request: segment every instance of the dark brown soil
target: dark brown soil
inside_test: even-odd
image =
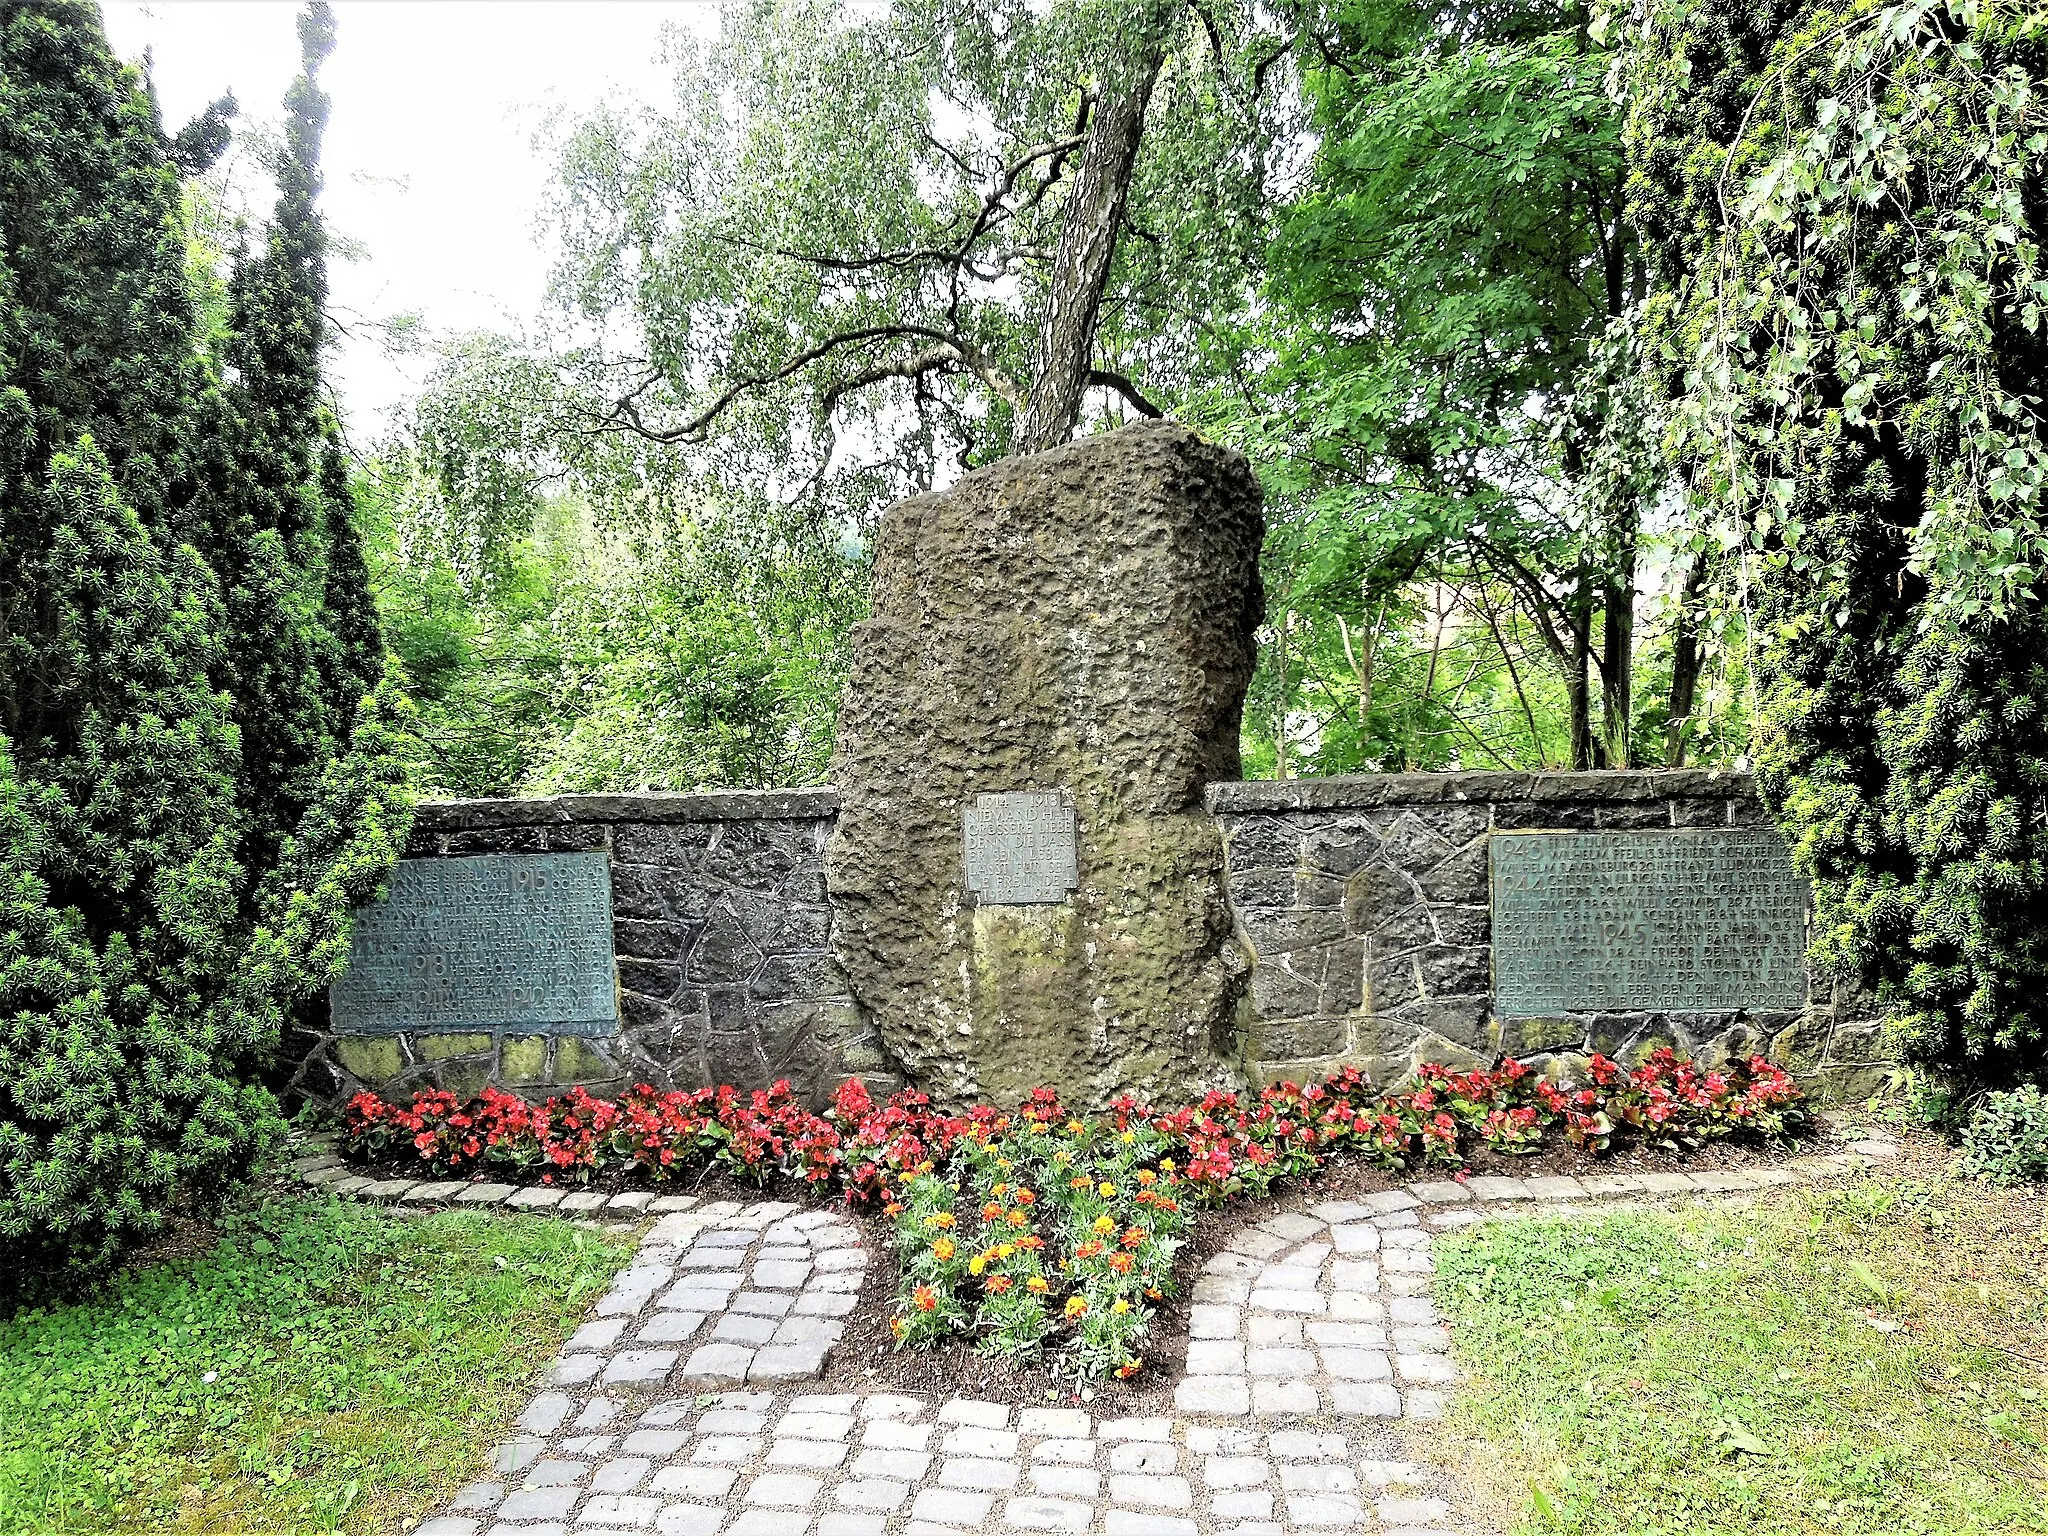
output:
[[[1338,1161],[1312,1181],[1285,1183],[1266,1201],[1245,1201],[1200,1214],[1175,1267],[1181,1293],[1159,1306],[1145,1372],[1129,1381],[1104,1380],[1082,1389],[1055,1379],[1047,1364],[1025,1366],[982,1359],[967,1338],[956,1338],[930,1350],[897,1350],[886,1326],[896,1304],[893,1223],[874,1215],[861,1220],[871,1257],[857,1309],[847,1317],[847,1332],[817,1390],[852,1392],[955,1393],[1016,1406],[1082,1402],[1104,1417],[1158,1415],[1172,1412],[1172,1384],[1182,1373],[1188,1337],[1188,1294],[1203,1265],[1244,1229],[1278,1213],[1387,1190],[1449,1172],[1391,1175],[1364,1162]],[[1481,1152],[1470,1161],[1471,1174],[1521,1176],[1723,1171],[1766,1166],[1838,1148],[1824,1123],[1789,1148],[1761,1148],[1716,1144],[1691,1155],[1636,1150],[1596,1160],[1564,1143],[1527,1158],[1507,1158]]]

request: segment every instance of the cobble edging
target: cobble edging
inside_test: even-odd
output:
[[[485,1479],[468,1486],[413,1536],[589,1536],[628,1531],[669,1536],[938,1536],[1037,1532],[1138,1536],[1480,1536],[1407,1432],[1442,1415],[1457,1377],[1449,1331],[1429,1295],[1435,1237],[1489,1218],[1585,1213],[1676,1199],[1747,1200],[1771,1189],[1869,1168],[1899,1154],[1881,1137],[1775,1167],[1727,1172],[1418,1180],[1393,1190],[1271,1215],[1237,1235],[1195,1279],[1188,1358],[1171,1415],[1113,1419],[1074,1406],[1019,1408],[971,1399],[803,1390],[839,1341],[822,1333],[853,1308],[867,1258],[849,1217],[781,1202],[696,1202],[656,1219],[636,1256],[567,1344]]]

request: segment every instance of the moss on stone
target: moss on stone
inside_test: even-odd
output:
[[[504,1039],[500,1047],[498,1081],[507,1084],[537,1084],[548,1081],[546,1059],[548,1042],[545,1037],[513,1037]]]
[[[347,1071],[360,1081],[372,1084],[383,1084],[396,1077],[405,1065],[398,1041],[393,1037],[345,1037],[337,1041],[334,1048],[336,1058]]]
[[[580,1083],[585,1085],[617,1076],[618,1067],[597,1049],[583,1039],[571,1036],[557,1040],[552,1078],[554,1082],[564,1087]]]

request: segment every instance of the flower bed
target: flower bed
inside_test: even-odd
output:
[[[790,1181],[892,1218],[902,1278],[891,1330],[902,1348],[969,1334],[989,1356],[1021,1360],[1050,1355],[1058,1372],[1080,1380],[1140,1371],[1155,1304],[1174,1292],[1173,1262],[1196,1208],[1267,1195],[1279,1181],[1309,1177],[1333,1158],[1364,1158],[1395,1172],[1435,1166],[1455,1172],[1479,1146],[1510,1157],[1536,1152],[1554,1132],[1596,1156],[1630,1140],[1679,1150],[1722,1138],[1781,1139],[1804,1122],[1803,1096],[1788,1076],[1758,1056],[1710,1070],[1659,1049],[1633,1072],[1596,1054],[1584,1084],[1552,1081],[1518,1060],[1464,1073],[1429,1064],[1402,1091],[1383,1093],[1352,1068],[1313,1085],[1275,1084],[1255,1096],[1213,1091],[1196,1104],[1160,1111],[1125,1095],[1100,1115],[1071,1115],[1050,1089],[1036,1089],[1012,1115],[987,1105],[948,1114],[908,1089],[877,1105],[857,1079],[844,1083],[824,1116],[796,1101],[786,1082],[746,1094],[728,1087],[662,1093],[644,1086],[613,1102],[576,1090],[535,1105],[492,1088],[467,1101],[425,1090],[404,1107],[363,1092],[347,1105],[343,1150],[361,1160],[413,1162],[438,1175],[481,1173],[575,1183],[626,1170],[658,1183],[713,1165],[756,1185]]]

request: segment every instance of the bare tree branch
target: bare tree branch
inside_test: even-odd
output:
[[[1142,416],[1154,419],[1163,419],[1165,413],[1142,394],[1131,380],[1120,372],[1098,368],[1089,370],[1087,383],[1115,390]]]
[[[639,401],[662,377],[653,372],[616,401],[595,423],[583,429],[590,434],[623,431],[651,442],[673,444],[698,440],[721,415],[746,394],[777,384],[842,349],[868,342],[913,338],[929,341],[948,354],[945,359],[968,369],[1004,400],[1014,405],[1020,397],[1014,383],[981,350],[963,338],[931,327],[913,324],[887,324],[838,333],[800,351],[775,369],[735,381],[705,406],[675,426],[651,426],[642,417]],[[896,365],[872,365],[854,378],[863,384],[893,377],[915,377],[935,364],[907,371]],[[844,380],[829,397],[833,404],[858,384]]]

